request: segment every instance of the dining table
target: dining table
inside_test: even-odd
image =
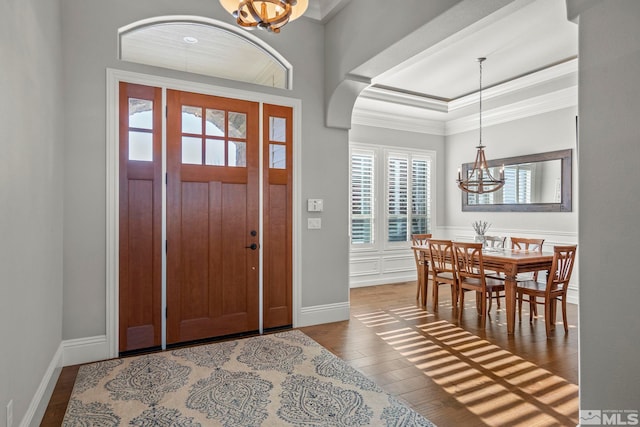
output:
[[[487,271],[503,273],[505,278],[505,307],[507,319],[507,333],[513,336],[515,328],[516,301],[517,287],[517,275],[520,273],[540,271],[548,271],[552,268],[553,252],[544,252],[505,248],[484,248],[482,252],[484,269]],[[429,257],[429,249],[427,245],[411,246],[419,252],[420,259],[423,270],[424,278],[421,284],[422,292],[421,305],[426,308],[427,304],[428,286],[430,270]]]

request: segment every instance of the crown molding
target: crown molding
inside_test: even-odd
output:
[[[448,101],[436,99],[430,97],[417,95],[374,86],[372,86],[365,89],[360,95],[360,97],[377,101],[403,105],[412,107],[416,107],[445,113],[449,112]]]
[[[352,117],[352,124],[376,127],[436,135],[445,135],[445,121],[434,120],[392,113],[388,111],[381,111],[365,108],[355,108]]]
[[[502,83],[488,88],[483,89],[483,100],[494,98],[541,84],[569,75],[578,73],[578,58],[573,58],[566,61],[520,77]],[[473,93],[453,100],[448,103],[448,111],[450,112],[479,103],[479,91]]]
[[[483,112],[483,126],[489,126],[512,121],[548,112],[570,107],[577,106],[578,100],[578,89],[576,85],[568,88],[546,94]],[[447,121],[445,125],[445,135],[451,135],[477,129],[479,125],[478,114],[474,114],[457,119]]]
[[[321,0],[323,1],[313,0],[309,2],[308,6],[303,16],[322,23],[326,23],[342,9],[351,0]]]
[[[473,114],[449,121],[428,119],[417,114],[411,115],[390,108],[380,109],[373,104],[364,106],[360,105],[354,108],[352,119],[353,124],[446,136],[474,130],[479,126],[478,114]],[[483,111],[483,126],[489,126],[504,123],[561,109],[577,106],[578,102],[578,89],[576,85],[568,88],[489,110]]]
[[[439,135],[450,135],[473,130],[478,128],[478,113],[449,120],[445,116],[453,111],[478,103],[479,97],[478,92],[447,102],[447,101],[385,88],[370,86],[361,93],[353,111],[352,123],[355,124]],[[577,105],[577,86],[573,86],[489,110],[483,111],[483,125],[488,126],[507,122]],[[578,60],[575,58],[483,90],[483,100],[502,96],[578,72]],[[442,115],[443,119],[426,118],[424,114]]]

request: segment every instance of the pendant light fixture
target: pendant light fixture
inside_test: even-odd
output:
[[[276,33],[280,33],[280,28],[290,21],[294,20],[301,16],[306,10],[308,6],[308,0],[219,0],[223,7],[236,18],[238,25],[250,29],[258,28]]]
[[[475,161],[471,170],[463,179],[460,168],[458,171],[458,177],[457,182],[460,189],[465,192],[470,193],[482,194],[496,191],[503,187],[505,182],[504,175],[504,166],[501,170],[499,179],[494,178],[488,167],[484,151],[484,146],[482,142],[482,64],[486,59],[485,57],[478,58],[480,74],[479,107],[479,144],[477,150]]]

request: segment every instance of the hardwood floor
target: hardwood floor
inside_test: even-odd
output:
[[[301,328],[306,334],[374,380],[387,391],[403,399],[438,426],[574,426],[578,424],[578,353],[577,306],[568,306],[569,334],[565,336],[558,313],[559,326],[550,340],[546,338],[544,319],[540,317],[529,324],[527,310],[523,306],[523,322],[516,324],[515,335],[507,337],[504,304],[500,310],[494,305],[484,331],[479,329],[479,321],[473,297],[466,299],[461,325],[452,309],[449,292],[441,288],[438,312],[433,311],[430,297],[427,311],[417,307],[415,297],[415,282],[351,289],[351,320]],[[63,368],[41,426],[60,426],[79,366]]]

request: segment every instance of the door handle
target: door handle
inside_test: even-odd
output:
[[[259,246],[255,243],[253,243],[249,246],[245,246],[245,248],[248,248],[252,250],[256,250],[258,247]]]

